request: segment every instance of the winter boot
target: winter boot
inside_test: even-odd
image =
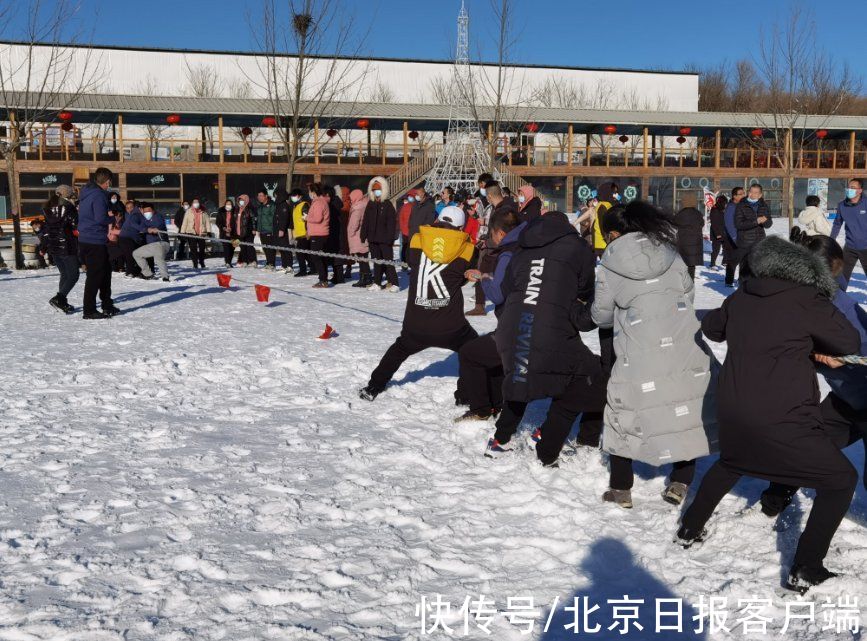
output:
[[[466,316],[485,316],[486,314],[485,305],[477,305],[472,309],[465,313]]]
[[[352,287],[357,288],[368,288],[371,282],[369,278],[362,276],[359,280],[353,283]]]
[[[708,538],[708,531],[705,527],[699,532],[682,525],[677,532],[675,542],[676,543],[686,549],[688,549],[694,545],[700,545]]]
[[[489,438],[484,454],[485,457],[495,459],[513,451],[510,443],[501,444],[494,438]]]
[[[763,492],[760,499],[761,510],[767,517],[774,518],[780,514],[791,504],[796,488],[771,486]]]
[[[54,308],[65,313],[67,312],[61,300],[60,294],[56,294],[53,298],[49,300],[49,304]]]
[[[97,319],[108,319],[112,317],[98,310],[95,310],[91,312],[86,312],[83,314],[83,318],[88,320]]]
[[[627,509],[631,509],[633,506],[631,495],[631,490],[608,489],[602,496],[603,501],[614,503],[623,508]]]
[[[370,385],[368,385],[359,391],[359,397],[364,400],[369,401],[373,401],[381,392],[381,390],[377,390]]]
[[[493,410],[489,409],[483,409],[481,410],[469,410],[454,420],[455,423],[459,423],[473,421],[485,421],[489,419],[494,415]]]
[[[75,312],[75,308],[69,304],[65,296],[58,295],[58,298],[63,310],[66,314],[71,314]]]
[[[822,566],[813,568],[803,565],[793,565],[785,584],[785,588],[791,590],[796,591],[803,595],[811,587],[819,585],[829,579],[837,577],[838,574],[831,572]]]
[[[689,486],[683,483],[677,482],[670,482],[662,494],[663,500],[673,505],[678,506],[682,504],[688,493]]]
[[[102,304],[102,313],[109,317],[113,317],[120,314],[121,310],[114,306],[113,301],[106,304]]]

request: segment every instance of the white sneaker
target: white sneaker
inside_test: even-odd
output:
[[[399,286],[397,285],[392,285],[386,290],[392,293],[398,293],[401,291]]]
[[[512,443],[500,444],[495,438],[491,437],[487,442],[484,454],[485,457],[495,459],[505,455],[513,451]]]
[[[370,285],[366,288],[370,291],[379,291],[381,290],[381,286],[375,283]]]

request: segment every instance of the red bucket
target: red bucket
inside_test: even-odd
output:
[[[217,282],[220,287],[226,288],[230,287],[231,278],[232,278],[230,274],[217,274]]]
[[[257,284],[256,283],[255,288],[258,303],[259,302],[269,302],[270,288],[266,286]]]

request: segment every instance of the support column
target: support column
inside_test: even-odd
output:
[[[125,172],[122,172],[117,174],[118,184],[117,186],[119,191],[121,200],[124,202],[128,199],[127,194],[127,176]]]
[[[319,165],[319,123],[318,119],[314,121],[314,163]]]
[[[223,116],[218,116],[218,145],[220,157],[220,163],[222,164],[224,161],[224,141],[223,120]],[[225,198],[222,198],[220,202],[225,202]]]
[[[644,126],[643,131],[643,167],[649,167],[648,146],[648,128]]]
[[[721,165],[721,130],[717,129],[715,133],[715,158],[714,165],[715,169],[719,169]]]
[[[573,138],[574,132],[573,125],[569,123],[568,130],[567,152],[568,156],[567,161],[567,166],[572,166],[573,162]],[[571,183],[571,176],[569,180]],[[571,188],[569,193],[571,194]]]
[[[227,186],[226,175],[223,171],[218,174],[218,199],[219,203],[225,203],[227,196]]]
[[[566,211],[571,212],[574,210],[574,176],[570,175],[565,178],[566,199],[565,202]],[[570,142],[571,140],[571,132],[570,133]],[[569,129],[571,130],[571,124]],[[571,159],[571,152],[570,157]]]
[[[403,162],[405,166],[408,162],[408,155],[409,157],[408,148],[408,124],[405,120],[403,123]]]
[[[849,155],[849,169],[854,171],[855,167],[855,155],[856,135],[856,131],[850,132]]]
[[[124,149],[123,126],[123,119],[122,114],[118,114],[117,119],[118,146],[119,162],[123,163],[124,159],[124,154],[123,147]]]

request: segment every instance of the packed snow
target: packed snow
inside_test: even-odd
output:
[[[524,423],[519,452],[495,461],[482,456],[493,423],[453,423],[457,356],[432,349],[410,359],[387,390],[371,404],[356,394],[399,331],[406,294],[364,291],[347,285],[324,291],[311,289],[312,280],[253,270],[235,270],[232,289],[217,287],[218,258],[202,274],[172,263],[172,283],[114,279],[115,302],[125,313],[108,321],[88,321],[54,312],[46,302],[56,292],[57,272],[48,270],[0,275],[0,640],[278,639],[306,640],[441,639],[726,639],[762,638],[761,619],[767,618],[767,635],[796,640],[860,638],[862,634],[836,629],[848,599],[865,600],[867,569],[867,494],[861,485],[825,563],[845,575],[809,592],[803,601],[815,603],[813,620],[784,620],[799,600],[779,587],[812,503],[807,489],[777,522],[764,517],[754,507],[764,483],[744,478],[711,520],[712,536],[700,549],[685,551],[671,543],[680,511],[660,500],[666,471],[638,464],[632,511],[601,502],[608,478],[603,454],[584,450],[562,456],[560,469],[542,469],[525,438],[544,416],[545,403],[534,403]],[[716,308],[726,294],[722,272],[703,269],[697,284],[696,309]],[[683,631],[656,631],[656,599],[683,599]],[[723,597],[724,628],[695,632],[700,600]],[[629,607],[609,601],[641,598],[637,619],[617,619]],[[252,283],[271,286],[271,303],[257,303]],[[867,284],[858,270],[851,290],[867,303]],[[859,443],[846,451],[860,471],[865,463]],[[494,329],[493,314],[471,321],[480,332]],[[583,597],[588,597],[588,626],[602,626],[594,636],[585,631]],[[69,298],[79,308],[83,279]],[[339,335],[318,340],[328,322]],[[578,635],[570,606],[579,598]],[[583,338],[596,350],[595,333]],[[699,479],[712,461],[699,465]],[[473,288],[465,288],[468,309]],[[725,345],[713,346],[722,359]]]

